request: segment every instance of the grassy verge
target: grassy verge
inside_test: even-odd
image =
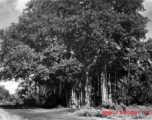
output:
[[[114,120],[112,119],[121,120],[145,120],[149,119],[147,120],[152,120],[152,106],[147,106],[149,107],[143,106],[129,106],[128,108],[127,106],[125,110],[121,109],[118,110],[114,109],[116,110],[112,109],[104,109],[105,108],[99,109],[92,108],[88,109],[81,109],[74,112],[74,114],[78,116],[93,117],[97,117],[101,119],[101,120],[105,119],[109,119],[112,120],[110,119]],[[130,114],[126,112],[126,113],[123,111],[139,111],[138,114]],[[107,114],[102,114],[103,109],[105,112],[106,111],[112,111],[112,114],[106,115]]]

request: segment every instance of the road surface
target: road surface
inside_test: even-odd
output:
[[[96,118],[82,117],[75,116],[73,113],[75,111],[72,109],[62,108],[64,109],[0,109],[0,120],[96,120]]]
[[[11,115],[7,112],[2,109],[0,109],[0,120],[23,120],[20,116],[16,115]]]

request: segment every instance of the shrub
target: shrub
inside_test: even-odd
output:
[[[141,119],[145,118],[145,115],[141,113],[139,114],[135,115],[134,114],[133,119]]]
[[[120,103],[120,105],[113,103],[107,102],[103,102],[102,104],[102,108],[110,109],[115,110],[126,110],[127,108],[127,106],[122,103]]]
[[[65,108],[61,105],[58,105],[57,108]]]
[[[84,109],[86,108],[79,110],[75,111],[74,115],[75,114],[79,116],[85,116],[94,117],[92,116],[97,117],[103,117],[101,113],[101,110],[97,109],[99,110],[93,108],[89,109]]]

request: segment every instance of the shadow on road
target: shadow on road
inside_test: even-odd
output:
[[[0,108],[3,109],[34,109],[42,107],[40,106],[34,107],[30,106],[20,105],[14,105],[10,103],[0,103]]]
[[[61,111],[59,112],[62,112],[62,110],[66,109],[67,112],[72,113],[76,111],[76,110],[80,110],[77,108],[74,109],[70,108],[62,108],[64,109],[60,108],[62,109],[58,108],[52,108],[44,106],[34,106],[20,105],[6,104],[7,103],[3,104],[5,103],[0,103],[0,109],[54,109],[52,110],[56,109],[60,109]]]

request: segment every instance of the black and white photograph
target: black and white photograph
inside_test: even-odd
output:
[[[0,0],[0,120],[152,120],[152,0]]]

